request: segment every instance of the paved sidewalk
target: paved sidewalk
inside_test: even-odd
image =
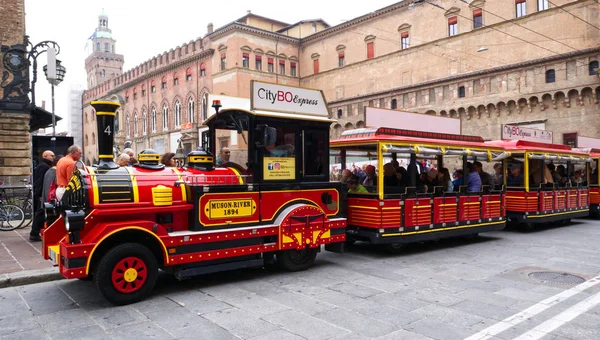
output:
[[[13,231],[0,231],[0,275],[5,274],[9,274],[25,272],[36,270],[52,268],[52,264],[41,256],[41,242],[29,242],[29,238],[30,226],[22,229],[18,229]]]

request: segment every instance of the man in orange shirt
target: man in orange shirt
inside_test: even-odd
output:
[[[60,159],[57,165],[56,170],[56,179],[57,183],[56,196],[58,200],[61,200],[65,191],[65,189],[68,184],[73,172],[74,167],[76,162],[80,160],[82,155],[82,151],[80,147],[76,145],[72,145],[67,149],[68,155]]]

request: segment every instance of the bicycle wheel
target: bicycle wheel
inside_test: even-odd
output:
[[[32,200],[31,199],[27,199],[22,202],[21,207],[25,215],[25,219],[21,226],[18,228],[24,228],[28,226],[32,223],[34,215]]]
[[[11,204],[7,204],[0,207],[0,230],[4,231],[8,231],[13,230],[19,227],[24,222],[25,216],[24,211],[19,207]]]

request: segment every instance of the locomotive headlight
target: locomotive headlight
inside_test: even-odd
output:
[[[75,211],[67,210],[64,218],[65,220],[65,225],[66,231],[68,231],[71,235],[70,239],[71,243],[75,244],[80,243],[80,231],[84,229],[85,223],[85,214],[83,210]]]

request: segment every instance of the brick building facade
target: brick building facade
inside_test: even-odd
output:
[[[321,20],[301,21],[292,25],[250,14],[215,30],[210,24],[205,36],[158,55],[112,79],[108,79],[84,93],[84,144],[86,159],[90,162],[97,159],[95,121],[89,101],[101,98],[121,101],[116,139],[121,148],[126,139],[131,141],[137,152],[150,146],[160,152],[175,150],[177,139],[182,138],[186,151],[198,146],[198,130],[207,115],[206,93],[246,97],[250,94],[250,79],[322,89],[329,103],[332,117],[340,119],[332,125],[332,137],[337,137],[343,130],[365,126],[364,108],[370,106],[460,117],[463,133],[481,135],[489,139],[500,138],[500,124],[513,123],[540,126],[555,132],[555,143],[569,142],[573,134],[595,137],[600,135],[599,117],[600,82],[596,71],[600,50],[599,5],[595,0],[525,0],[473,1],[441,0],[433,4],[429,2],[414,3],[403,1],[332,27]]]
[[[30,112],[28,107],[29,101],[27,96],[29,68],[26,62],[25,19],[24,0],[3,0],[0,7],[0,44],[1,48],[0,75],[7,75],[0,85],[0,181],[10,185],[22,184],[20,180],[29,176],[31,170],[30,125]]]

